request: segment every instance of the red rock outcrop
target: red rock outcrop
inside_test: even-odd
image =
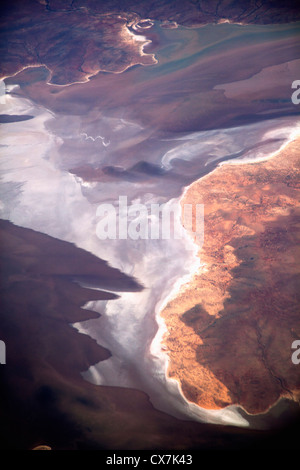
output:
[[[266,161],[248,164],[224,165],[190,186],[181,203],[204,203],[204,245],[199,251],[199,257],[204,265],[184,288],[167,306],[162,313],[169,333],[164,339],[170,359],[168,374],[180,382],[183,392],[188,399],[205,408],[220,408],[232,404],[239,404],[250,413],[264,412],[282,396],[298,400],[300,388],[299,367],[291,362],[291,343],[300,336],[299,301],[299,226],[300,218],[299,195],[299,167],[300,161],[299,140],[295,140],[274,157]]]

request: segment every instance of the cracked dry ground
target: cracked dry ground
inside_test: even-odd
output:
[[[187,399],[205,408],[216,409],[232,404],[239,404],[249,413],[254,414],[265,411],[283,396],[299,401],[300,365],[294,365],[291,360],[291,343],[300,337],[299,292],[299,247],[300,229],[299,183],[300,141],[296,139],[270,160],[255,163],[239,165],[224,165],[192,185],[187,192],[181,203],[204,203],[204,243],[198,254],[204,266],[166,307],[161,314],[165,320],[168,332],[164,339],[170,360],[168,374],[179,381]]]

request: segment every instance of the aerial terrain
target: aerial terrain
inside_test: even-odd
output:
[[[300,412],[300,285],[300,207],[299,203],[300,135],[300,10],[294,1],[260,0],[167,0],[148,2],[141,0],[14,0],[1,5],[0,50],[0,121],[1,131],[0,238],[1,277],[0,316],[0,449],[107,450],[181,450],[296,449]]]

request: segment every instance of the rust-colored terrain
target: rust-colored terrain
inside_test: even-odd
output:
[[[296,139],[270,160],[250,164],[222,166],[192,185],[183,198],[182,203],[204,203],[204,245],[199,251],[199,257],[204,265],[184,288],[167,306],[162,313],[169,333],[164,339],[170,359],[168,374],[178,380],[187,399],[205,408],[217,409],[232,404],[240,404],[248,412],[254,414],[268,410],[280,397],[299,399],[300,381],[299,367],[291,362],[291,343],[300,336],[299,299],[299,248],[300,230],[299,181],[300,141]]]

